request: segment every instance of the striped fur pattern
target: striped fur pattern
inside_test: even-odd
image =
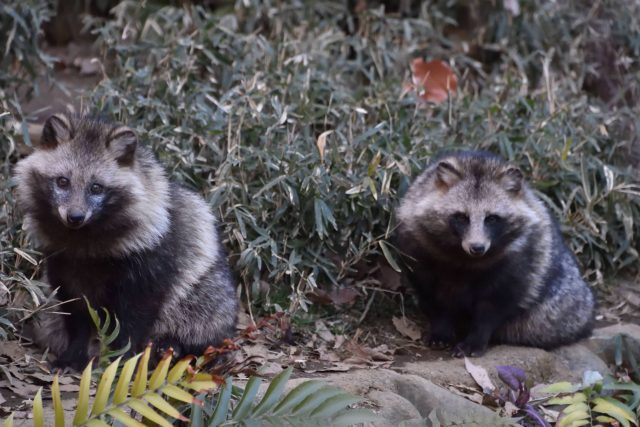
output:
[[[151,340],[160,348],[173,347],[178,353],[200,353],[209,345],[219,345],[224,338],[234,336],[237,308],[235,287],[212,212],[201,197],[169,181],[162,167],[147,148],[139,144],[135,133],[127,127],[84,116],[54,115],[44,125],[40,148],[17,164],[15,174],[19,206],[24,214],[24,227],[46,256],[46,278],[52,288],[59,288],[58,297],[62,302],[86,296],[93,307],[104,307],[117,316],[123,328],[115,347],[123,347],[129,339],[134,351],[139,351]],[[43,320],[41,335],[54,337],[55,342],[48,342],[58,357],[57,365],[81,369],[88,360],[87,347],[92,338],[92,324],[82,300],[64,303],[61,310],[71,313],[62,320]]]
[[[591,334],[594,314],[594,299],[590,289],[583,280],[575,259],[563,241],[557,224],[543,203],[526,183],[520,170],[504,162],[501,158],[485,152],[467,151],[447,154],[434,161],[412,184],[397,209],[397,245],[406,256],[408,279],[415,288],[430,325],[429,345],[445,348],[453,346],[454,356],[483,354],[490,342],[532,346],[548,349],[573,342]]]

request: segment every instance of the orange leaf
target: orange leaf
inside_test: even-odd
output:
[[[412,61],[411,67],[412,75],[412,81],[414,88],[418,90],[418,94],[421,99],[438,104],[447,100],[449,93],[454,93],[457,89],[457,77],[451,68],[447,63],[440,60],[434,60],[426,62],[421,58],[417,58]]]

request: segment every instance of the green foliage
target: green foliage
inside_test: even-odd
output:
[[[509,23],[503,9],[492,11],[504,28],[498,59],[480,71],[471,57],[441,44],[444,5],[425,6],[416,20],[401,20],[374,10],[360,15],[361,32],[344,31],[354,20],[341,2],[295,2],[288,7],[274,8],[256,2],[232,15],[219,15],[203,8],[142,7],[136,2],[123,2],[116,8],[114,20],[92,22],[110,69],[88,104],[133,126],[151,143],[176,177],[204,193],[223,221],[237,270],[256,299],[263,283],[290,287],[290,308],[307,307],[305,293],[318,284],[358,283],[354,270],[360,261],[393,254],[385,248],[393,227],[392,212],[406,186],[434,153],[445,148],[482,148],[497,152],[524,168],[560,220],[572,246],[593,280],[601,279],[603,270],[626,268],[638,260],[639,192],[623,159],[629,148],[614,124],[628,121],[630,108],[608,108],[586,95],[573,76],[580,61],[572,56],[570,65],[548,51],[554,42],[544,31],[547,27],[568,28],[557,23],[589,10],[571,11],[565,6],[533,6]],[[469,73],[468,86],[446,106],[418,109],[412,100],[400,97],[410,57],[424,54],[423,44],[431,48],[425,53],[450,57],[460,73]],[[544,89],[544,78],[539,79],[540,89],[531,86],[524,68],[543,75],[542,58],[546,55],[555,63],[552,93]],[[578,20],[569,33],[557,35],[565,43],[588,36],[590,26]],[[588,45],[579,43],[574,54],[584,59]],[[497,31],[497,21],[488,20],[489,29]],[[523,31],[533,36],[521,40]]]
[[[289,368],[273,378],[261,399],[255,404],[261,380],[255,377],[250,378],[244,390],[234,387],[230,378],[219,388],[212,375],[188,369],[193,358],[184,358],[171,367],[171,352],[166,353],[153,372],[149,373],[150,346],[144,352],[129,359],[120,367],[121,357],[105,368],[96,387],[94,400],[90,406],[92,368],[90,363],[82,373],[72,425],[94,427],[118,424],[130,427],[140,427],[149,424],[169,427],[180,421],[190,421],[190,427],[205,426],[234,425],[257,426],[267,422],[272,425],[309,426],[321,426],[326,425],[345,426],[378,419],[371,411],[366,409],[348,409],[349,405],[362,401],[362,399],[315,381],[307,381],[285,394],[284,389],[293,369]],[[63,409],[57,374],[51,388],[53,404],[55,427],[65,427],[65,414]],[[40,389],[34,399],[33,408],[34,427],[44,426],[43,406]],[[13,427],[13,414],[3,423],[3,427]],[[184,415],[190,409],[191,420]]]
[[[5,0],[0,5],[0,34],[3,40],[2,47],[3,51],[0,57],[0,88],[7,88],[14,89],[31,82],[29,90],[36,89],[32,83],[36,76],[46,75],[44,68],[51,66],[50,58],[41,49],[39,44],[42,24],[51,18],[53,11],[53,2],[49,0]],[[15,103],[12,105],[19,108],[19,104]]]
[[[112,349],[111,345],[117,338],[120,332],[120,324],[118,319],[114,315],[114,325],[110,331],[111,323],[111,316],[107,309],[103,307],[102,312],[105,320],[102,320],[99,313],[90,306],[88,299],[84,297],[88,311],[96,329],[97,339],[99,343],[99,355],[98,366],[106,369],[112,360],[127,353],[131,347],[130,340],[123,348],[117,349]]]
[[[586,371],[582,384],[574,385],[566,382],[553,384],[544,388],[541,392],[557,394],[557,396],[546,401],[544,405],[559,405],[564,407],[555,426],[561,427],[587,425],[620,425],[626,427],[633,425],[638,426],[638,419],[636,414],[640,400],[640,385],[633,383],[604,383],[603,378],[598,372]]]

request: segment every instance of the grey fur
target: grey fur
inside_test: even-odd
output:
[[[460,152],[446,155],[433,162],[412,184],[397,209],[398,228],[397,241],[400,248],[408,257],[409,276],[432,323],[463,313],[469,316],[468,325],[457,326],[469,332],[457,337],[461,350],[456,355],[482,353],[488,341],[482,336],[490,333],[491,341],[548,348],[569,343],[588,335],[592,329],[594,312],[594,297],[581,276],[575,259],[563,241],[555,221],[545,206],[523,179],[520,171],[496,156],[482,152]],[[446,326],[436,340],[451,338]],[[471,248],[482,248],[486,253],[480,255],[472,253]],[[502,310],[506,311],[504,317],[495,313]],[[485,313],[478,307],[490,307]]]
[[[41,146],[32,154],[18,163],[14,174],[18,184],[18,201],[25,217],[25,228],[47,257],[47,271],[54,271],[57,283],[50,283],[53,288],[59,287],[67,297],[87,296],[94,307],[104,302],[121,310],[123,331],[135,335],[137,323],[152,319],[152,327],[135,342],[133,350],[137,351],[150,340],[191,351],[201,351],[205,345],[219,345],[223,339],[234,335],[238,306],[234,283],[216,227],[216,221],[205,201],[198,195],[170,182],[150,150],[138,144],[136,135],[131,129],[83,116],[55,115],[44,126]],[[35,337],[59,356],[69,351],[73,339],[67,331],[73,324],[63,318],[44,318]],[[69,224],[69,212],[82,212],[86,223],[77,228]],[[89,193],[97,181],[105,186],[104,194]],[[114,274],[129,283],[124,287],[110,281]],[[68,177],[66,188],[60,187],[59,176]],[[110,265],[118,265],[121,271],[109,270]],[[129,311],[127,298],[133,300]],[[79,364],[83,361],[64,361]]]

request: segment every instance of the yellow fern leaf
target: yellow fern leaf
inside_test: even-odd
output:
[[[33,405],[33,418],[34,422],[33,423],[34,427],[44,427],[43,405],[41,393],[42,393],[42,387],[40,387],[34,398]]]
[[[96,394],[91,413],[92,417],[98,415],[104,411],[111,391],[111,387],[115,377],[121,358],[120,356],[116,361],[112,362],[105,370],[101,377]]]
[[[153,391],[157,390],[165,381],[167,377],[168,369],[172,359],[172,351],[166,351],[161,360],[156,367],[149,380],[148,388]]]
[[[131,416],[121,409],[117,408],[108,411],[107,414],[111,416],[115,419],[119,421],[128,427],[145,427],[145,425],[131,417]]]
[[[51,389],[54,411],[54,417],[55,421],[54,423],[55,427],[65,427],[64,410],[61,402],[61,398],[59,385],[57,372],[54,378],[53,383]]]
[[[142,395],[145,391],[147,386],[148,370],[148,365],[150,357],[151,347],[152,346],[148,346],[145,350],[139,362],[134,383],[130,394],[134,397],[138,397]]]
[[[127,404],[132,409],[136,411],[149,420],[164,427],[172,427],[172,424],[141,400],[137,399],[134,399]]]
[[[78,399],[75,416],[73,420],[73,425],[76,426],[81,424],[86,421],[88,417],[91,376],[92,370],[92,363],[90,362],[84,370],[81,377],[80,385],[80,389],[78,393]]]
[[[139,354],[134,357],[126,361],[121,371],[116,387],[113,398],[113,402],[115,405],[119,405],[123,403],[126,399],[128,394],[129,386],[132,377],[135,369],[136,363],[143,354]]]
[[[144,399],[148,401],[151,405],[170,416],[176,419],[183,421],[188,421],[188,418],[185,417],[175,408],[160,396],[154,393],[145,395]]]

